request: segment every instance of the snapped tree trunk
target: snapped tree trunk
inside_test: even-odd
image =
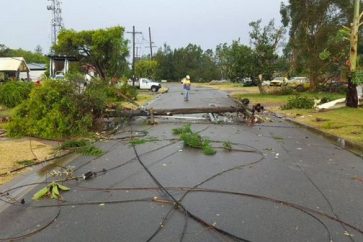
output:
[[[260,94],[266,94],[266,92],[261,83],[260,81],[258,84],[258,87]]]
[[[347,107],[358,108],[358,100],[357,85],[352,82],[352,77],[351,74],[348,78],[348,88],[346,98],[346,105]]]

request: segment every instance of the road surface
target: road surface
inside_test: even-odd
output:
[[[215,156],[205,156],[201,151],[187,148],[172,134],[172,129],[184,125],[177,122],[161,121],[156,126],[149,126],[141,119],[122,129],[110,139],[97,143],[106,153],[101,157],[79,157],[69,164],[75,167],[75,175],[80,176],[88,171],[97,172],[98,176],[88,180],[71,181],[64,183],[72,190],[63,194],[63,202],[46,200],[37,202],[31,200],[31,196],[44,185],[34,187],[24,196],[25,204],[11,205],[0,213],[0,239],[22,238],[26,241],[148,241],[232,241],[236,240],[245,241],[363,241],[363,160],[322,137],[275,117],[274,122],[253,126],[239,124],[227,125],[204,123],[192,123],[192,129],[213,141],[212,145],[218,149]],[[169,93],[161,96],[150,105],[155,108],[205,107],[210,105],[225,106],[234,105],[225,93],[205,88],[193,88],[190,101],[185,103],[179,86],[171,85]],[[129,143],[129,136],[145,137],[152,141],[132,147]],[[231,142],[233,149],[230,153],[220,148],[225,140]],[[10,196],[17,195],[18,202],[23,197],[14,191],[9,192]],[[17,186],[17,182],[7,185],[7,188]],[[177,206],[172,199],[181,200]],[[6,200],[4,194],[1,199]]]

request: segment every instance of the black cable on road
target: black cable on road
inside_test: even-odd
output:
[[[224,235],[237,241],[249,242],[249,240],[240,237],[230,233],[217,227],[213,226],[197,216],[192,213],[187,209],[171,194],[169,192],[158,180],[150,171],[145,165],[140,158],[136,149],[135,145],[133,144],[132,146],[134,150],[136,157],[140,164],[145,170],[157,185],[160,189],[162,191],[166,194],[173,200],[175,209],[181,208],[180,209],[186,213],[190,217],[199,223],[220,233]]]
[[[0,238],[0,241],[9,241],[22,240],[28,238],[33,235],[38,233],[46,229],[47,228],[57,220],[60,215],[61,211],[61,209],[59,208],[57,213],[53,219],[43,226],[32,231],[32,232],[22,235],[14,237],[2,238]]]

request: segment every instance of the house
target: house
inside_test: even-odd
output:
[[[22,57],[0,57],[0,71],[1,75],[0,76],[0,80],[3,81],[10,79],[19,80],[21,77],[21,73],[25,73],[25,78],[23,79],[30,80],[30,78],[29,74],[30,70],[24,58]]]

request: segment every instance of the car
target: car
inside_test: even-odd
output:
[[[129,81],[128,79],[128,84],[132,86],[134,86],[140,89],[146,90],[150,90],[153,92],[158,92],[161,87],[161,84],[152,80],[145,78],[139,78],[139,79],[134,81],[130,79]]]
[[[60,72],[58,73],[56,73],[56,75],[54,77],[55,80],[61,80],[65,79],[65,77],[64,73]]]
[[[287,78],[285,77],[275,77],[272,81],[271,79],[270,86],[282,86],[286,84],[287,80]]]
[[[310,84],[310,80],[306,77],[294,77],[292,78],[286,82],[286,85],[289,87],[296,89],[298,91],[304,91],[304,90],[309,88]]]
[[[271,85],[271,81],[265,81],[267,80],[263,81],[262,81],[261,85],[264,86],[270,86]]]

